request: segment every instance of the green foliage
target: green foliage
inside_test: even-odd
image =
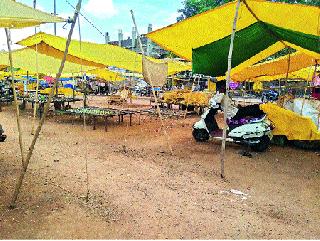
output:
[[[184,7],[183,9],[179,9],[178,12],[181,13],[177,20],[180,21],[184,19],[206,11],[212,9],[216,7],[224,4],[228,2],[230,2],[230,0],[184,0],[183,3]]]
[[[206,11],[217,7],[226,3],[231,2],[231,0],[184,0],[183,3],[184,8],[178,10],[178,12],[182,14],[176,20],[180,21],[184,19],[195,15]],[[273,2],[283,2],[295,4],[297,3],[302,4],[317,6],[320,6],[320,0],[273,0]]]

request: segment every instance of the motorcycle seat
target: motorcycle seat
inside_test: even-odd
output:
[[[227,124],[230,126],[239,126],[247,124],[260,122],[264,120],[265,120],[266,116],[267,115],[262,115],[264,116],[256,117],[249,117],[238,119],[240,120],[234,119],[228,119]]]

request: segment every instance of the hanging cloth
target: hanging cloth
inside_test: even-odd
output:
[[[156,63],[150,60],[145,57],[144,56],[142,61],[143,69],[143,75],[146,82],[150,84],[152,83],[152,85],[156,87],[158,86],[162,86],[166,83],[168,74],[168,64],[166,63]]]

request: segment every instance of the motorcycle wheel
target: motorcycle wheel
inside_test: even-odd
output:
[[[194,139],[198,142],[204,142],[209,140],[209,136],[210,137],[208,132],[204,129],[193,129],[193,132],[192,132]]]
[[[256,152],[265,152],[268,148],[269,147],[271,142],[269,137],[267,136],[263,136],[262,138],[261,136],[260,142],[251,146],[251,149]]]

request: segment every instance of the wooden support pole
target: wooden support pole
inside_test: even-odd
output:
[[[14,102],[16,110],[16,117],[18,132],[19,143],[21,155],[22,167],[24,167],[25,163],[23,143],[23,136],[21,127],[20,112],[18,103],[17,98],[17,94],[16,94],[14,78],[13,65],[13,60],[11,46],[11,41],[10,30],[6,28],[5,27],[5,31],[7,40],[7,45],[8,49],[10,66],[11,74],[11,83],[13,91]]]
[[[234,41],[238,16],[241,0],[238,0],[237,2],[233,24],[231,37],[231,41],[229,50],[228,61],[228,69],[226,83],[226,90],[224,104],[224,119],[223,138],[221,148],[221,178],[225,178],[225,170],[224,170],[226,142],[227,134],[227,118],[229,99],[228,99],[230,79],[231,79],[232,58]]]
[[[130,113],[129,116],[129,121],[131,127],[132,125],[132,113]]]
[[[141,125],[141,109],[139,112],[139,117],[138,124]]]
[[[72,95],[73,101],[73,105],[75,102],[75,90],[76,84],[73,72],[72,74],[73,86]]]
[[[35,99],[34,110],[33,116],[32,127],[31,134],[34,135],[35,124],[36,120],[37,109],[39,100],[38,99],[39,83],[39,79],[38,62],[38,44],[37,42],[35,46],[36,48],[36,76],[37,74],[36,89]],[[36,0],[34,0],[33,2],[33,6],[35,10],[36,8]],[[37,29],[35,26],[35,34],[37,34]]]
[[[105,132],[108,132],[108,116],[105,116]]]
[[[77,4],[70,30],[68,36],[65,50],[58,73],[57,73],[55,81],[53,86],[51,89],[47,103],[45,104],[44,111],[39,124],[37,128],[31,144],[25,161],[22,169],[19,176],[10,204],[9,208],[15,208],[15,204],[19,194],[23,181],[25,175],[31,158],[37,141],[43,126],[45,119],[50,107],[50,104],[52,101],[57,84],[61,76],[66,60],[68,53],[69,47],[71,42],[71,38],[73,33],[74,27],[78,17],[81,7],[82,0],[78,0],[78,4]]]
[[[94,115],[92,116],[93,130],[96,130],[96,124],[97,120],[96,122],[96,116]]]
[[[287,69],[285,82],[285,86],[287,89],[289,75],[290,69],[291,65],[290,67],[291,63],[291,53],[288,54],[287,65]]]
[[[36,85],[36,91],[34,101],[35,99],[34,110],[33,116],[32,127],[31,134],[34,135],[34,134],[36,119],[37,110],[39,102],[39,76],[38,65],[39,67],[38,58],[38,45],[37,42],[35,46],[36,48],[36,74],[37,78]],[[36,29],[35,27],[35,31],[36,33]]]

